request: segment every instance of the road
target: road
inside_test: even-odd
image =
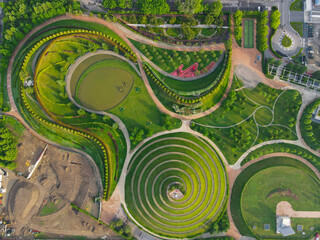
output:
[[[295,0],[281,0],[276,3],[276,7],[277,5],[281,14],[281,23],[275,34],[272,39],[271,43],[274,50],[283,54],[290,57],[296,55],[300,50],[302,46],[302,39],[298,32],[295,31],[292,27],[290,23],[291,21],[295,22],[299,22],[302,20],[303,22],[303,12],[292,12],[290,11],[290,7],[291,3]],[[290,38],[292,39],[292,44],[290,47],[286,48],[282,46],[281,41],[281,40],[285,34],[286,35]],[[292,17],[293,19],[290,18]]]

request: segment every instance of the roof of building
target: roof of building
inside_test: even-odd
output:
[[[291,220],[289,216],[277,216],[276,220],[277,226],[277,233],[281,233],[284,236],[288,236],[296,233],[295,232],[292,228],[291,225]]]

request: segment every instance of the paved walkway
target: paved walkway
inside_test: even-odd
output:
[[[152,40],[138,34],[130,30],[119,23],[109,23],[111,24],[117,29],[119,29],[116,31],[120,31],[125,34],[126,37],[133,40],[146,44],[153,45],[157,47],[167,49],[181,51],[199,51],[203,49],[204,51],[221,50],[225,51],[225,47],[223,43],[216,44],[214,45],[194,46],[190,46],[173,44],[168,44],[161,42],[156,42]]]
[[[149,27],[166,28],[181,28],[182,24],[165,24],[157,25],[141,24],[127,24],[128,26],[141,27]],[[205,25],[199,24],[197,25],[189,27],[192,28],[216,28],[219,26],[215,25]],[[229,29],[228,28],[230,27],[226,26],[222,26],[221,28]]]
[[[320,211],[297,211],[293,210],[292,206],[289,202],[285,201],[282,201],[278,203],[276,207],[276,215],[279,216],[288,216],[294,218],[320,218]]]

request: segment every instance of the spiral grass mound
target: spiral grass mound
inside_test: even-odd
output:
[[[161,136],[146,143],[136,152],[131,161],[128,170],[125,187],[125,198],[128,209],[132,216],[140,225],[158,235],[175,238],[183,238],[198,235],[207,231],[213,221],[218,220],[225,208],[227,197],[227,179],[224,167],[219,157],[211,146],[204,140],[187,133],[175,133]]]

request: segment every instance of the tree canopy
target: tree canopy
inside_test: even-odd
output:
[[[280,23],[280,18],[281,14],[279,10],[276,10],[272,12],[270,16],[270,24],[271,28],[275,30],[279,27]]]
[[[189,0],[181,1],[183,0],[178,0],[176,1],[176,5],[177,7],[179,12],[186,14],[196,14],[203,11],[203,1],[201,0]]]
[[[138,0],[137,3],[138,10],[145,14],[164,14],[169,12],[170,10],[170,8],[166,1],[167,0]]]
[[[13,161],[16,159],[17,155],[17,141],[9,130],[4,124],[3,120],[1,118],[0,123],[0,166],[2,167],[6,167],[12,170],[16,167],[16,163]]]
[[[209,7],[209,15],[210,13],[213,17],[217,17],[220,16],[223,6],[220,0],[216,0],[218,1],[213,1]]]

